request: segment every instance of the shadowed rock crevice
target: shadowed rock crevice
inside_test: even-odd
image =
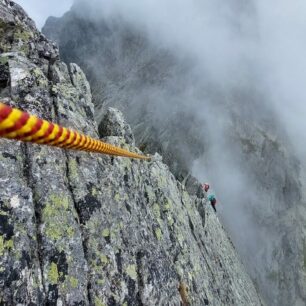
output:
[[[88,300],[86,302],[90,303],[89,304],[90,306],[92,299],[91,301],[90,290],[90,282],[89,278],[90,278],[88,271],[87,264],[88,266],[87,248],[86,237],[84,232],[83,231],[82,226],[85,224],[81,222],[81,217],[82,217],[78,206],[76,202],[73,190],[73,188],[71,185],[70,179],[71,175],[69,171],[69,158],[70,158],[67,153],[66,155],[65,153],[67,162],[66,163],[66,176],[68,180],[69,191],[73,200],[74,208],[77,214],[76,216],[76,220],[79,226],[81,238],[82,247],[82,251],[84,255],[86,262],[86,271],[83,271],[87,274],[86,278],[87,280],[87,284],[86,288],[87,292],[86,294]]]
[[[8,64],[7,59],[4,57],[0,57],[0,93],[3,95],[5,95],[5,90],[7,90],[6,94],[7,93],[9,93],[8,89],[10,86],[10,80]]]
[[[24,157],[24,175],[27,180],[27,183],[31,190],[33,197],[34,214],[33,219],[35,226],[36,244],[37,242],[36,252],[39,266],[39,270],[41,279],[41,284],[43,289],[41,302],[43,301],[46,295],[45,281],[43,273],[44,269],[43,250],[42,241],[42,237],[40,233],[40,227],[42,223],[41,220],[41,212],[40,208],[39,203],[35,198],[35,191],[32,181],[33,183],[31,176],[31,160],[29,156],[29,151],[27,145],[28,144],[22,144],[23,151]]]

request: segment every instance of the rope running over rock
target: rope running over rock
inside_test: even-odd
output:
[[[131,152],[127,150],[114,146],[72,130],[44,120],[12,107],[0,102],[0,137],[22,141],[35,143],[41,145],[46,145],[59,147],[61,148],[78,150],[105,154],[140,159],[149,160],[150,157]]]

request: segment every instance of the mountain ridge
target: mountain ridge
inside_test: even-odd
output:
[[[250,274],[267,301],[273,305],[304,305],[306,300],[305,289],[306,279],[303,246],[305,241],[305,201],[301,171],[301,161],[296,157],[292,143],[265,93],[265,87],[260,78],[260,72],[256,68],[256,62],[244,60],[232,77],[214,82],[206,68],[201,70],[192,52],[187,54],[173,48],[171,38],[169,44],[144,28],[137,27],[123,12],[106,17],[99,13],[104,7],[84,4],[80,10],[77,4],[62,18],[49,19],[43,29],[44,33],[59,44],[63,60],[76,62],[84,69],[92,87],[96,118],[99,123],[107,106],[117,107],[124,113],[134,132],[137,144],[146,152],[158,151],[177,179],[196,193],[192,186],[193,178],[210,181],[219,197],[219,212]],[[256,22],[256,13],[250,5],[246,12],[251,24]],[[229,5],[238,5],[244,1],[230,1]],[[208,53],[211,41],[204,41],[201,46],[207,44]],[[243,78],[235,78],[241,69]],[[242,18],[244,13],[240,10],[237,14]],[[252,35],[256,37],[256,30]]]
[[[0,302],[9,305],[161,305],[169,304],[212,305],[261,305],[262,301],[253,284],[239,260],[230,240],[207,201],[205,194],[189,195],[183,185],[177,181],[157,154],[153,163],[71,151],[0,139],[0,256]],[[21,7],[11,1],[0,0],[0,32],[4,34],[0,40],[0,62],[1,68],[0,97],[4,102],[65,126],[80,130],[93,137],[98,137],[98,126],[93,119],[94,113],[90,88],[83,71],[75,64],[67,65],[60,61],[57,47],[37,31]],[[100,127],[105,141],[133,150],[131,134],[121,114],[110,108]]]

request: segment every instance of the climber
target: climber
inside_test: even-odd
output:
[[[211,205],[215,211],[216,213],[216,209],[215,206],[217,202],[217,201],[214,195],[210,195],[208,198],[208,200],[209,200]]]
[[[202,183],[202,188],[205,192],[209,192],[208,191],[210,187],[208,183],[204,183],[203,185]]]

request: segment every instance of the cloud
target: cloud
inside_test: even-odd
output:
[[[252,51],[253,38],[252,17],[248,19],[249,9],[246,4],[242,7],[238,6],[239,12],[233,11],[233,7],[235,1],[195,1],[175,0],[161,1],[145,0],[141,1],[133,0],[126,1],[116,0],[111,1],[107,0],[94,0],[89,4],[81,0],[76,0],[77,5],[82,5],[83,12],[87,11],[89,6],[94,9],[91,10],[92,17],[95,18],[119,15],[130,22],[147,31],[154,42],[162,42],[173,49],[190,55],[207,68],[209,68],[209,72],[215,81],[222,80],[232,74],[233,72],[238,73],[237,66],[246,58],[257,56]]]
[[[306,144],[301,140],[305,137],[306,123],[305,117],[306,111],[306,92],[304,89],[304,85],[306,78],[306,59],[305,55],[306,47],[305,35],[306,31],[306,20],[304,14],[306,7],[305,1],[299,0],[289,3],[284,0],[279,1],[276,6],[272,1],[265,1],[261,0],[257,2],[257,8],[260,13],[258,22],[260,35],[260,44],[258,48],[264,71],[264,79],[267,86],[269,96],[273,102],[276,110],[288,132],[291,140],[298,152],[301,158],[304,159],[306,152]]]
[[[272,1],[241,1],[233,0],[227,1],[169,0],[165,1],[147,0],[140,1],[136,0],[123,1],[119,0],[93,0],[89,3],[82,0],[75,0],[76,4],[84,6],[84,13],[89,7],[94,8],[91,12],[93,18],[97,18],[118,15],[140,28],[146,31],[153,41],[164,44],[179,53],[187,54],[194,59],[201,70],[205,71],[205,75],[222,89],[232,88],[238,86],[248,86],[252,82],[252,86],[265,92],[265,103],[276,111],[282,120],[283,126],[290,135],[292,141],[300,151],[301,155],[306,153],[306,146],[302,145],[300,140],[304,133],[306,126],[304,115],[306,110],[305,93],[303,84],[306,77],[306,56],[305,58],[306,43],[304,38],[306,30],[306,20],[303,13],[306,8],[306,3],[302,0],[298,0],[290,4],[285,0],[281,0],[276,4]]]

